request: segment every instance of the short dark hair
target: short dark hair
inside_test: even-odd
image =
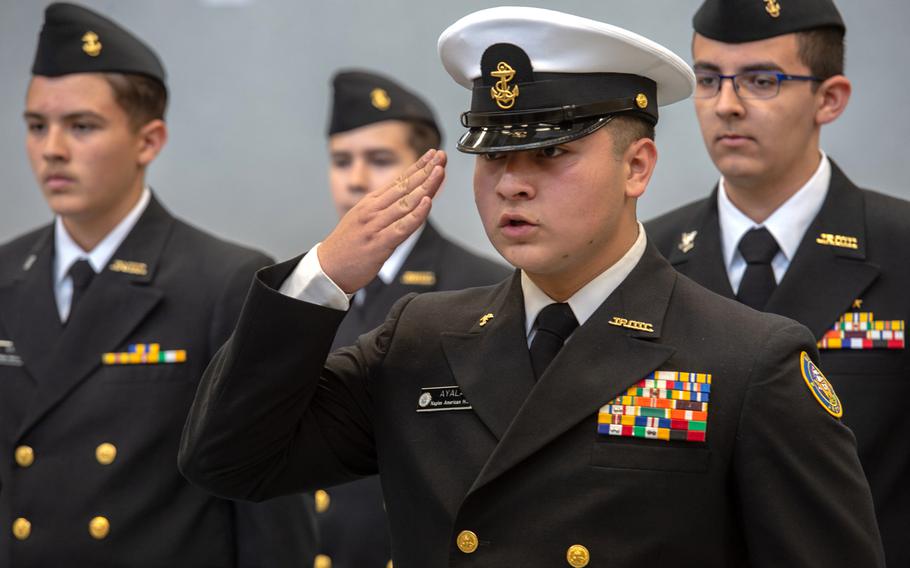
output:
[[[620,160],[626,151],[633,143],[642,138],[655,139],[655,128],[652,123],[640,117],[626,114],[614,116],[605,127],[610,129],[613,141],[613,151],[615,159]]]
[[[797,32],[798,54],[800,61],[808,67],[812,75],[822,80],[844,73],[845,50],[844,33],[843,29],[832,27],[826,27]]]
[[[161,82],[153,78],[138,74],[104,73],[104,77],[112,89],[117,102],[127,114],[134,129],[138,129],[149,122],[156,119],[164,120],[167,104],[167,90]]]
[[[418,158],[431,149],[439,149],[441,142],[441,138],[438,132],[426,123],[418,121],[406,121],[410,128],[408,136],[408,143],[415,152]]]

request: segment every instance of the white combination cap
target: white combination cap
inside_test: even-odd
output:
[[[438,41],[438,50],[444,67],[457,83],[473,91],[471,110],[462,115],[462,122],[469,130],[458,143],[459,150],[470,153],[529,149],[560,144],[589,134],[618,114],[631,114],[655,124],[658,118],[657,108],[690,97],[694,87],[694,73],[686,62],[667,48],[630,31],[605,23],[551,10],[523,7],[497,7],[472,13],[454,23],[442,33]]]

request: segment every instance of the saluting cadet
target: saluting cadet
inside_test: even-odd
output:
[[[429,151],[398,182],[358,203],[324,241],[301,258],[259,272],[235,333],[205,372],[181,442],[180,466],[188,477],[218,493],[255,500],[381,472],[396,567],[488,566],[628,568],[659,564],[708,567],[882,567],[881,545],[869,492],[849,430],[840,421],[840,401],[816,365],[816,342],[802,325],[779,316],[762,314],[710,292],[675,272],[648,241],[634,211],[657,163],[653,132],[659,107],[691,95],[695,76],[681,59],[655,42],[611,25],[548,10],[506,7],[469,14],[442,33],[438,46],[446,71],[473,94],[458,149],[475,155],[474,195],[485,230],[497,250],[519,270],[510,280],[490,287],[409,296],[396,303],[384,324],[349,347],[328,354],[351,293],[372,279],[392,249],[424,221],[443,176],[445,154]],[[300,289],[287,276],[309,274]]]
[[[295,567],[312,564],[315,544],[313,502],[294,495],[257,505],[216,498],[188,483],[177,470],[176,458],[180,433],[199,378],[209,359],[231,332],[253,273],[271,260],[261,253],[221,241],[173,217],[145,185],[145,172],[165,144],[166,75],[158,57],[148,46],[114,22],[79,5],[51,4],[46,11],[26,100],[26,147],[37,182],[56,220],[0,247],[0,455],[0,565],[7,567]]]
[[[844,21],[831,0],[756,1],[752,0],[706,0],[694,17],[693,59],[696,73],[695,106],[706,148],[722,177],[711,195],[647,223],[649,236],[675,268],[711,290],[760,310],[790,317],[808,326],[817,341],[823,367],[844,404],[844,422],[855,432],[859,455],[870,485],[889,566],[910,566],[910,484],[910,438],[906,437],[904,401],[910,398],[910,357],[905,347],[905,323],[910,315],[910,258],[902,247],[910,240],[910,202],[858,188],[820,148],[820,130],[844,113],[852,88],[844,73]]]
[[[350,70],[337,73],[333,79],[333,101],[328,136],[330,190],[340,219],[364,196],[389,186],[411,164],[427,151],[441,146],[441,132],[433,112],[423,99],[387,77],[369,71]],[[380,325],[396,300],[409,293],[459,289],[496,283],[508,277],[510,271],[503,266],[474,254],[443,236],[427,221],[395,249],[371,282],[355,294],[351,309],[337,330],[332,348],[353,344],[358,336]],[[316,492],[320,549],[315,568],[386,568],[391,557],[387,520],[378,476],[372,476],[328,490],[321,489]]]

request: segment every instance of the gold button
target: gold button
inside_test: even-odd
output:
[[[13,522],[12,531],[15,538],[21,541],[28,539],[31,533],[31,523],[27,519],[20,517]]]
[[[588,550],[585,546],[578,544],[569,547],[566,556],[568,564],[574,568],[582,568],[588,565],[590,561],[590,555]]]
[[[16,447],[15,452],[15,460],[18,465],[23,468],[29,468],[34,462],[34,451],[32,447],[24,445]]]
[[[102,465],[110,465],[116,459],[117,449],[113,444],[105,442],[97,446],[95,453],[96,460]]]
[[[110,531],[110,524],[107,518],[101,516],[97,516],[92,519],[89,524],[89,532],[92,537],[98,540],[101,540],[107,537]]]
[[[390,559],[387,563],[386,568],[393,568],[393,561]]]
[[[326,555],[320,554],[315,557],[314,564],[314,568],[331,568],[332,564],[331,557]]]
[[[467,530],[463,530],[458,535],[456,541],[459,550],[467,554],[475,552],[478,546],[478,537],[474,532]]]
[[[322,513],[329,509],[331,499],[329,495],[326,491],[320,489],[316,491],[314,495],[315,499],[315,507],[317,513]]]

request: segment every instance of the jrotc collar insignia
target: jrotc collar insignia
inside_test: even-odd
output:
[[[905,320],[875,320],[873,312],[847,312],[827,331],[818,342],[818,349],[823,350],[842,350],[905,349]],[[856,299],[853,305],[855,309],[862,305],[862,300]]]
[[[621,327],[638,331],[642,331],[652,333],[654,332],[653,324],[629,319],[618,316],[613,316],[611,320],[607,322],[611,325]]]
[[[401,284],[407,285],[424,286],[433,286],[436,282],[436,274],[432,271],[405,271],[402,275],[400,279]]]
[[[687,253],[694,248],[694,242],[698,232],[697,230],[687,232],[682,232],[681,237],[678,247],[681,252]]]
[[[821,233],[816,239],[816,243],[820,245],[852,249],[858,249],[858,238],[851,236],[838,235],[829,233]]]
[[[381,111],[386,111],[391,105],[391,99],[388,94],[387,91],[381,88],[374,88],[370,94],[371,103],[374,108]]]
[[[81,41],[83,42],[82,51],[91,57],[97,57],[101,52],[103,47],[99,39],[99,37],[94,31],[88,31],[82,36]]]
[[[465,397],[460,387],[456,385],[451,386],[431,387],[423,387],[417,401],[417,412],[431,412],[455,410],[470,410],[472,407]]]
[[[0,366],[23,366],[22,358],[18,356],[13,342],[8,340],[0,340]]]
[[[773,18],[779,18],[781,11],[781,7],[779,3],[775,0],[764,0],[765,6],[765,11]]]
[[[498,80],[490,90],[491,97],[496,103],[498,107],[504,110],[510,109],[515,105],[515,100],[520,93],[518,84],[510,86],[509,82],[515,78],[516,71],[506,62],[500,61],[497,65],[496,69],[490,72],[490,75]]]
[[[803,351],[800,356],[800,369],[803,377],[814,397],[828,413],[837,418],[843,417],[843,408],[841,403],[832,386],[811,359],[807,353]]]
[[[622,394],[601,407],[598,414],[597,434],[620,437],[634,437],[668,441],[705,442],[712,375],[707,373],[668,371],[655,371],[633,385]]]
[[[108,268],[114,272],[124,273],[139,276],[146,276],[148,273],[148,268],[146,263],[121,260],[117,259],[112,261]]]
[[[479,319],[478,324],[480,327],[484,327],[487,323],[495,317],[493,313],[488,313],[484,315]]]
[[[182,349],[162,351],[159,343],[152,343],[150,344],[129,344],[127,352],[111,352],[102,354],[102,363],[107,366],[114,365],[134,365],[165,364],[177,364],[186,362],[187,358],[187,351]]]

